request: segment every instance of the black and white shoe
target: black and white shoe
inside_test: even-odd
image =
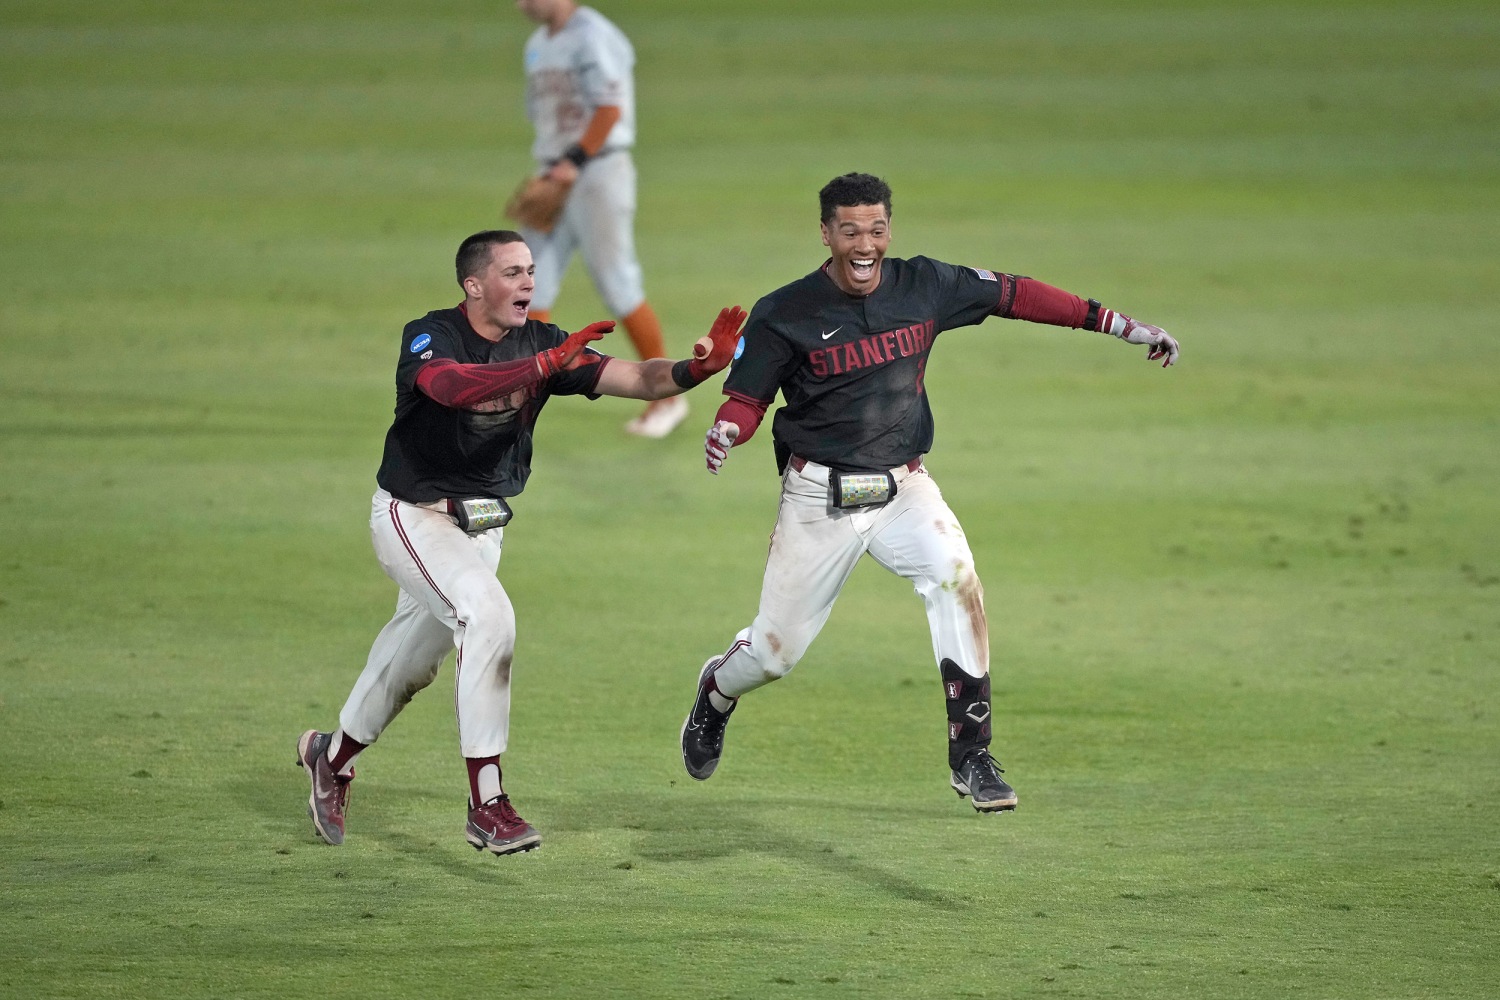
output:
[[[700,781],[708,779],[714,772],[722,755],[725,729],[729,718],[735,709],[733,704],[727,712],[721,712],[714,708],[710,700],[708,684],[710,669],[718,660],[717,656],[706,662],[701,671],[695,700],[681,730],[681,744],[684,765],[690,776]]]
[[[966,755],[959,767],[952,771],[951,785],[960,797],[970,797],[975,811],[988,812],[1015,810],[1018,800],[1016,793],[1001,776],[1002,770],[986,748],[977,748]]]

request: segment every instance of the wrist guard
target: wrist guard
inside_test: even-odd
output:
[[[673,366],[671,372],[674,383],[684,389],[691,389],[702,383],[708,376],[702,370],[696,359],[686,359],[676,362]]]
[[[1087,299],[1088,309],[1083,328],[1089,330],[1123,338],[1129,326],[1129,318],[1103,307],[1097,299]]]
[[[566,150],[561,158],[572,162],[577,167],[581,168],[590,158],[589,154],[585,151],[581,144],[575,143]]]

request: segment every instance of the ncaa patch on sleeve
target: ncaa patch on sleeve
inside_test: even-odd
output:
[[[431,335],[424,333],[418,336],[413,340],[409,349],[411,353],[417,353],[427,348],[431,341]]]
[[[974,271],[981,279],[989,281],[997,281],[996,275],[989,270],[971,267],[970,270]]]

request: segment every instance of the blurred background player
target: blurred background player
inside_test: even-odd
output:
[[[318,836],[332,845],[343,843],[349,787],[358,754],[375,741],[413,696],[432,682],[448,650],[456,647],[455,696],[460,746],[468,768],[469,804],[466,838],[474,847],[501,855],[529,850],[540,844],[540,834],[516,813],[503,789],[499,756],[507,749],[511,671],[517,624],[511,602],[496,576],[511,497],[521,494],[531,470],[534,426],[545,403],[553,395],[609,395],[648,400],[677,395],[728,365],[745,314],[737,308],[722,310],[710,333],[711,347],[701,360],[625,362],[585,348],[615,326],[599,322],[571,335],[527,316],[534,289],[532,256],[519,233],[501,230],[478,233],[462,241],[454,266],[465,297],[456,307],[432,311],[404,327],[397,364],[395,417],[386,437],[371,513],[372,542],[383,569],[401,587],[394,615],[380,633],[331,733],[309,729],[297,742],[297,760],[312,782],[308,809]]]
[[[622,323],[641,360],[664,357],[663,335],[658,318],[646,298],[633,235],[637,180],[631,149],[635,141],[634,48],[621,30],[597,11],[572,0],[517,0],[516,8],[539,25],[525,44],[526,112],[536,131],[532,154],[542,172],[572,187],[560,217],[549,233],[522,227],[536,260],[536,287],[531,316],[547,322],[575,251],[580,254],[603,303]],[[683,421],[689,411],[685,399],[674,397],[652,402],[644,412],[624,425],[629,432],[651,438],[664,437]]]
[[[731,447],[749,440],[779,390],[786,404],[775,415],[772,432],[783,497],[765,569],[758,614],[723,654],[703,664],[694,703],[682,729],[682,754],[690,776],[705,781],[719,764],[727,721],[739,697],[790,672],[819,632],[856,563],[867,552],[887,569],[910,581],[924,600],[947,704],[950,786],[983,813],[1013,809],[1018,800],[991,755],[989,647],[982,588],[965,534],[922,462],[933,441],[934,423],[923,383],[927,360],[937,334],[995,316],[1093,330],[1149,347],[1148,358],[1173,364],[1179,347],[1165,332],[1033,279],[917,257],[907,260],[885,257],[891,238],[891,191],[883,180],[855,172],[833,179],[820,191],[821,233],[831,257],[810,274],[760,299],[745,328],[744,350],[724,384],[725,401],[705,439],[707,465],[716,474]]]

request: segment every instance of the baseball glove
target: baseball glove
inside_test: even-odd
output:
[[[522,181],[505,206],[505,214],[519,222],[524,227],[546,234],[553,229],[567,199],[571,185],[547,176],[532,176]]]

